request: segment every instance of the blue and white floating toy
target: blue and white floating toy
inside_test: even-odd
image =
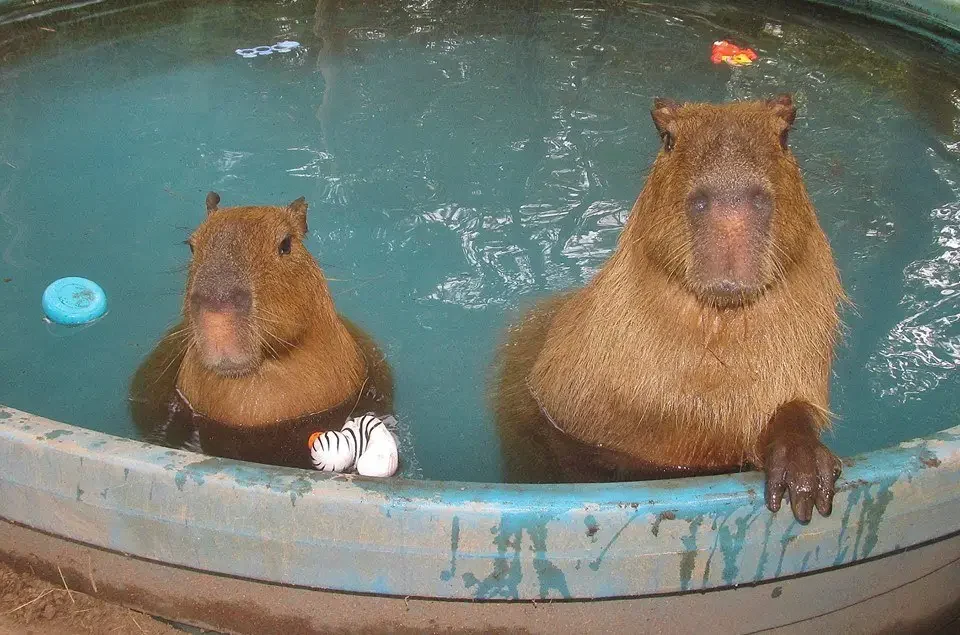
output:
[[[341,431],[318,432],[311,435],[308,442],[314,467],[322,471],[343,472],[355,466],[358,473],[363,476],[388,477],[396,473],[398,465],[398,451],[396,439],[386,425],[385,421],[372,415],[368,414],[347,421]],[[385,417],[389,421],[393,417]]]
[[[105,314],[107,307],[105,291],[97,284],[84,278],[76,277],[67,277],[56,280],[45,289],[42,298],[42,307],[47,318],[53,322],[63,325],[79,325],[94,321]]]
[[[301,46],[299,42],[286,40],[272,45],[257,46],[250,48],[244,48],[236,49],[235,53],[242,57],[247,58],[256,58],[254,57],[269,55],[273,53],[287,53]]]

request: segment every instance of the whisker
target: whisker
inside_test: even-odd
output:
[[[369,379],[369,375],[365,376],[365,377],[360,389],[357,399],[354,405],[351,409],[351,414],[357,406],[363,397],[364,391]]]
[[[275,318],[279,320],[282,319],[282,316],[276,313],[270,311],[262,307],[257,307],[257,318],[260,314],[264,314],[270,317]]]
[[[258,314],[254,318],[254,322],[264,322],[272,324],[284,324],[279,320],[269,319]]]
[[[157,384],[167,373],[179,357],[182,365],[183,358],[185,358],[187,350],[193,345],[192,341],[187,347],[175,351],[171,356],[170,360],[154,381],[153,384]],[[179,374],[179,367],[178,372]]]
[[[175,338],[184,338],[190,336],[193,332],[193,326],[186,326],[182,328],[171,332],[166,335],[164,339]]]
[[[263,336],[259,331],[256,334],[259,341],[262,344],[270,351],[274,359],[276,359],[280,357],[279,353],[273,347]]]
[[[291,349],[296,349],[300,347],[293,344],[283,339],[266,329],[264,329],[263,333],[269,336],[282,343]]]

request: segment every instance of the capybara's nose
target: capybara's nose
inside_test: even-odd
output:
[[[219,313],[225,313],[230,312],[240,314],[248,314],[252,306],[252,296],[248,289],[238,286],[198,286],[191,295],[191,304],[195,311],[202,310]]]

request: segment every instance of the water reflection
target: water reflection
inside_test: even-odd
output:
[[[859,392],[900,400],[937,386],[956,365],[956,305],[952,295],[956,282],[956,227],[947,216],[958,197],[948,183],[958,175],[956,158],[927,151],[957,138],[957,67],[913,42],[909,51],[883,52],[875,46],[878,29],[845,23],[831,26],[769,4],[750,12],[710,3],[665,7],[650,4],[529,2],[507,6],[468,2],[406,3],[366,18],[332,2],[317,5],[315,32],[323,43],[316,66],[325,78],[319,111],[326,153],[301,170],[350,190],[338,198],[334,186],[323,191],[334,201],[388,208],[388,249],[450,251],[456,244],[457,254],[429,285],[417,286],[417,304],[446,304],[469,310],[515,307],[525,297],[585,283],[611,253],[656,146],[647,111],[654,95],[714,100],[762,97],[789,88],[802,108],[793,143],[805,169],[811,192],[835,246],[854,305],[838,369],[841,416],[857,416],[847,400]],[[718,32],[737,34],[761,51],[761,60],[751,69],[714,68],[705,62],[707,46]],[[923,236],[939,232],[940,253],[926,253]],[[888,310],[891,296],[902,297],[901,312]],[[395,193],[404,214],[384,200]],[[334,137],[351,141],[333,146]]]
[[[880,376],[893,378],[893,383],[885,382],[879,388],[880,395],[902,401],[920,399],[925,392],[935,389],[955,372],[960,362],[960,258],[960,203],[954,202],[934,210],[932,216],[940,227],[936,241],[943,251],[934,257],[911,262],[903,271],[908,290],[900,300],[900,308],[907,316],[891,328],[887,340],[871,358],[868,367]]]
[[[960,61],[885,27],[798,13],[793,2],[711,2],[414,0],[369,2],[288,0],[283,2],[170,3],[170,11],[107,14],[99,10],[56,25],[56,36],[37,36],[37,22],[0,26],[0,139],[0,264],[14,269],[15,284],[0,284],[10,306],[33,306],[31,290],[62,271],[30,253],[76,254],[77,263],[135,299],[126,310],[153,320],[124,319],[132,352],[113,353],[103,367],[130,366],[176,313],[177,298],[155,293],[180,288],[180,279],[165,273],[183,262],[183,227],[195,227],[204,191],[221,188],[232,200],[250,202],[306,196],[311,204],[311,247],[329,274],[339,306],[369,325],[396,364],[404,420],[428,432],[442,427],[442,443],[466,458],[454,466],[421,452],[427,476],[495,479],[496,462],[475,452],[489,429],[481,389],[488,356],[508,316],[527,298],[585,283],[611,253],[658,144],[648,112],[654,96],[709,100],[763,97],[789,88],[801,109],[792,141],[854,303],[836,370],[837,450],[845,452],[902,438],[899,420],[934,430],[945,412],[959,411],[957,291],[960,230]],[[0,352],[0,366],[33,363],[21,386],[49,384],[51,369],[72,367],[30,332],[23,314],[0,315],[8,346]],[[743,39],[761,54],[757,65],[737,70],[708,63],[710,43],[719,36]],[[234,55],[235,48],[286,39],[302,43],[297,52],[249,60]],[[115,229],[105,233],[89,214],[129,209],[135,200],[137,213],[109,219]],[[35,391],[7,388],[0,401],[48,399]],[[96,270],[105,253],[119,252],[129,268]],[[68,398],[41,413],[57,417],[77,408]],[[84,401],[99,404],[112,399],[107,387]],[[89,425],[101,425],[102,407],[90,406]]]

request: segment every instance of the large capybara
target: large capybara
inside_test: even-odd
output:
[[[307,204],[302,197],[284,207],[264,206],[221,208],[219,195],[211,191],[206,198],[207,218],[187,241],[192,253],[180,324],[167,334],[135,374],[130,392],[133,417],[147,439],[169,445],[189,447],[219,456],[296,467],[311,467],[308,439],[313,431],[338,430],[353,413],[391,413],[392,380],[386,360],[369,337],[338,314],[323,273],[303,243],[307,230]]]
[[[828,400],[830,369],[838,325],[838,306],[844,296],[828,242],[820,226],[786,139],[797,112],[789,95],[770,100],[711,105],[656,100],[652,116],[663,143],[644,188],[635,203],[613,256],[586,288],[546,299],[510,331],[500,354],[496,414],[510,481],[525,482],[627,480],[736,471],[749,464],[766,471],[766,505],[776,512],[786,490],[797,520],[808,523],[815,505],[822,515],[830,514],[840,463],[818,438],[829,423]]]

